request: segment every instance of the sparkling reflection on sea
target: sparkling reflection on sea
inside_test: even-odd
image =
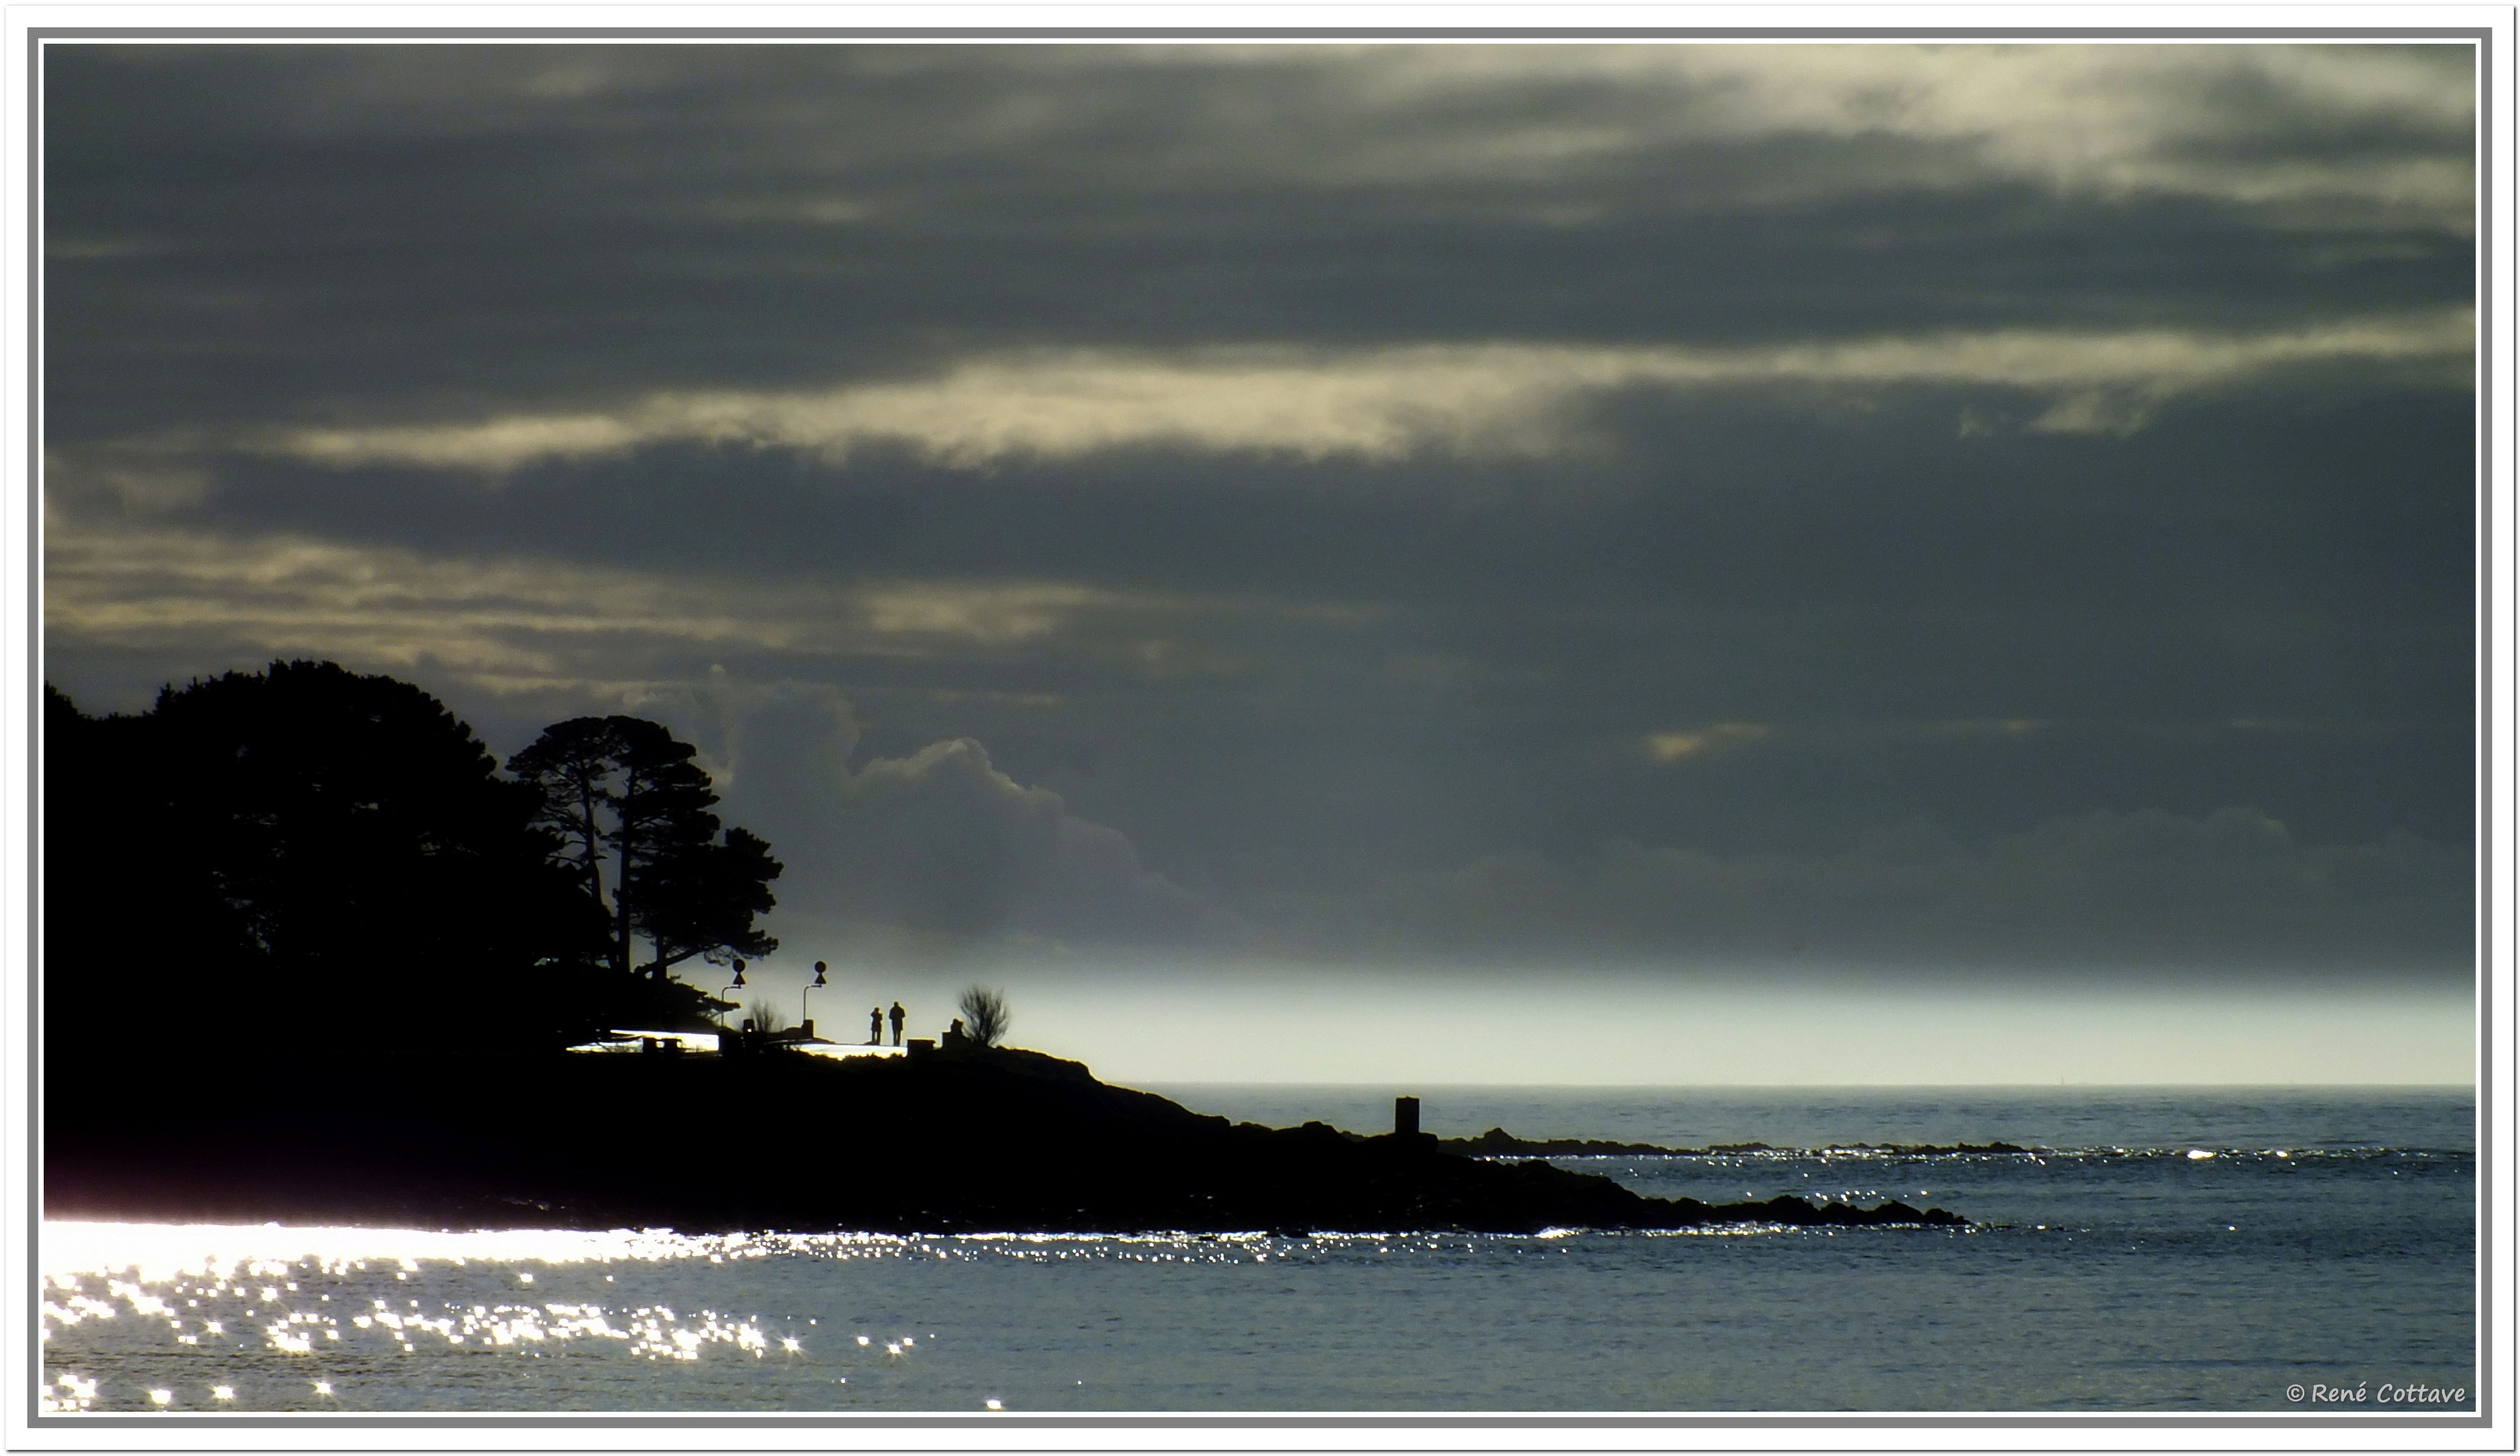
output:
[[[1558,1160],[1652,1193],[1719,1200],[1779,1193],[1944,1204],[1983,1221],[1972,1230],[1734,1229],[1712,1233],[1084,1235],[680,1235],[667,1231],[487,1232],[49,1223],[41,1236],[43,1401],[50,1412],[181,1414],[299,1411],[769,1411],[2132,1409],[2298,1411],[2289,1384],[2418,1383],[2474,1390],[2474,1168],[2463,1097],[2419,1093],[2181,1103],[2175,1140],[2150,1114],[2071,1108],[2053,1130],[2126,1135],[2019,1152],[1927,1152],[1917,1132],[1958,1125],[1969,1142],[2007,1137],[2005,1119],[1937,1104],[1785,1147]],[[1514,1129],[1679,1142],[1680,1113],[1652,1120],[1647,1092],[1597,1107],[1533,1094]],[[1810,1107],[1770,1106],[1769,1125],[1794,1128]]]

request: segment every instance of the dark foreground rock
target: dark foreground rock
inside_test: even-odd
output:
[[[961,1056],[834,1062],[774,1052],[744,1057],[557,1056],[523,1065],[447,1059],[364,1061],[313,1053],[284,1072],[240,1068],[202,1078],[190,1097],[124,1096],[104,1082],[70,1091],[57,1079],[47,1105],[44,1206],[47,1216],[202,1221],[341,1222],[447,1227],[672,1227],[686,1231],[851,1229],[892,1232],[1451,1229],[1528,1233],[1552,1226],[1648,1229],[1747,1223],[1820,1226],[1964,1224],[1957,1214],[1889,1203],[1868,1209],[1793,1200],[1720,1205],[1641,1197],[1609,1179],[1547,1165],[1461,1157],[1426,1137],[1357,1137],[1319,1124],[1281,1130],[1196,1114],[1157,1096],[1101,1083],[1080,1064],[1004,1049]]]

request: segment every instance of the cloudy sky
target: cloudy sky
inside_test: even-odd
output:
[[[1133,1076],[1652,1081],[2464,1080],[2472,932],[2473,53],[2467,46],[52,46],[45,49],[45,673],[90,711],[144,708],[159,684],[303,655],[408,678],[443,697],[504,757],[560,717],[628,710],[698,742],[742,822],[785,860],[772,986],[829,957],[844,1003],[905,995],[922,1017],[973,978],[1009,987],[1020,1040]]]

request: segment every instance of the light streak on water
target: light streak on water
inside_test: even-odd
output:
[[[364,1228],[48,1222],[40,1243],[46,1413],[405,1409],[414,1390],[439,1389],[445,1360],[566,1361],[569,1380],[585,1382],[590,1359],[651,1367],[778,1366],[833,1410],[899,1393],[930,1360],[937,1330],[872,1327],[826,1329],[832,1311],[766,1315],[648,1297],[653,1290],[775,1289],[793,1269],[959,1265],[1129,1267],[1271,1266],[1406,1254],[1475,1258],[1492,1236],[1395,1234],[1045,1234],[1008,1231],[953,1237],[845,1233],[685,1235],[662,1229],[442,1231]],[[445,1366],[530,1397],[533,1375],[488,1376],[486,1366]],[[1004,1409],[1004,1394],[941,1392],[933,1405]]]
[[[1877,1148],[1815,1139],[1812,1148],[1554,1160],[1663,1197],[1899,1199],[1986,1220],[1967,1229],[1721,1227],[1617,1233],[1557,1227],[1532,1236],[1407,1232],[693,1236],[658,1230],[484,1232],[64,1223],[42,1228],[41,1407],[80,1421],[412,1411],[774,1411],[807,1413],[1306,1409],[2100,1408],[2281,1409],[2284,1384],[2318,1369],[2397,1360],[2473,1386],[2473,1157],[2458,1140],[2467,1104],[2427,1105],[2375,1122],[2345,1102],[2273,1115],[2253,1100],[2168,1131],[2095,1122],[2081,1138],[2012,1151],[1951,1145],[2016,1131],[1999,1123],[1879,1119]],[[1942,1307],[1931,1361],[1878,1332],[1915,1319],[1917,1291],[1993,1288],[1992,1279],[2024,1293]],[[2337,1275],[2306,1294],[2297,1274],[2306,1249]],[[2400,1296],[2376,1314],[2367,1294],[2381,1277]],[[2128,1383],[2087,1384],[2102,1356]]]
[[[661,1230],[449,1232],[361,1228],[49,1222],[40,1243],[42,1339],[49,1358],[39,1396],[45,1412],[331,1407],[367,1390],[406,1390],[406,1380],[374,1378],[379,1358],[474,1353],[538,1359],[563,1351],[608,1351],[614,1358],[692,1365],[709,1359],[812,1362],[816,1322],[594,1295],[612,1286],[616,1270],[736,1264],[801,1253],[835,1260],[924,1256],[934,1241],[841,1234],[795,1240],[734,1235],[687,1236]],[[901,1353],[917,1342],[900,1333],[889,1342]],[[303,1372],[289,1382],[279,1372],[292,1362]]]

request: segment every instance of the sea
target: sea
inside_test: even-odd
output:
[[[43,1409],[98,1419],[264,1412],[471,1413],[1207,1413],[2184,1412],[2441,1415],[2475,1410],[2479,1366],[2477,1104],[2468,1090],[2386,1088],[1724,1089],[1209,1085],[1152,1087],[1198,1111],[1281,1126],[1317,1119],[1365,1132],[1389,1128],[1394,1091],[1418,1094],[1429,1132],[1607,1139],[1721,1152],[1552,1159],[1649,1194],[1725,1202],[1793,1195],[1945,1207],[1973,1220],[1968,1228],[1760,1228],[1643,1233],[1563,1228],[1526,1236],[1418,1232],[896,1236],[850,1231],[696,1236],[666,1230],[484,1231],[48,1222],[39,1229]]]

